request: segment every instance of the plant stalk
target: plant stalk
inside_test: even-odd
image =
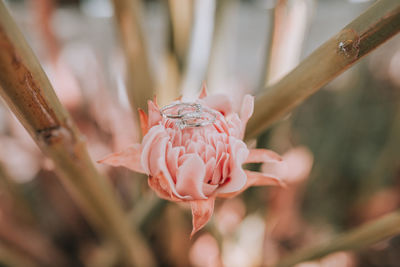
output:
[[[255,105],[255,113],[248,122],[245,139],[256,137],[271,125],[300,104],[306,99],[366,55],[400,31],[400,2],[397,0],[380,0],[374,4],[365,12],[349,24],[333,37],[322,45],[303,61],[292,71],[284,77],[278,82],[262,91],[256,98]]]
[[[133,110],[140,108],[147,111],[147,101],[153,98],[154,94],[154,84],[144,38],[144,35],[142,29],[140,12],[141,8],[139,0],[113,0],[114,10],[117,22],[123,49],[126,60],[126,79],[127,83],[126,85],[128,97]]]
[[[381,218],[365,224],[349,232],[342,234],[330,241],[311,248],[301,250],[291,255],[276,264],[277,267],[286,267],[293,266],[301,262],[314,260],[335,252],[347,250],[357,250],[366,247],[375,243],[391,237],[400,233],[400,211],[389,213],[389,214]]]
[[[92,224],[99,232],[114,241],[127,265],[150,266],[154,264],[151,253],[138,232],[131,228],[125,215],[108,181],[101,175],[97,171],[88,155],[84,140],[64,108],[61,105],[48,79],[35,56],[7,10],[3,1],[0,1],[0,94],[10,108],[34,140],[45,155],[53,160],[57,172],[62,182]]]

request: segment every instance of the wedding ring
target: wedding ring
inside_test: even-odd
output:
[[[164,118],[172,119],[179,128],[182,129],[190,127],[203,127],[214,123],[217,115],[214,111],[209,108],[205,107],[198,103],[181,102],[177,102],[165,106],[159,110],[161,114]]]

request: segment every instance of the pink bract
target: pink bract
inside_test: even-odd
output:
[[[262,173],[242,169],[243,164],[257,162],[271,165],[280,164],[282,160],[280,156],[274,152],[264,149],[248,149],[243,139],[246,124],[253,111],[253,96],[245,95],[239,115],[233,111],[232,103],[228,97],[224,95],[207,96],[205,86],[203,86],[200,96],[195,102],[208,108],[216,114],[214,123],[200,127],[188,127],[182,129],[176,124],[176,120],[162,116],[156,103],[148,101],[148,115],[139,109],[142,131],[144,136],[141,144],[133,144],[122,152],[111,154],[99,162],[115,166],[124,166],[134,171],[147,174],[149,186],[162,198],[173,201],[185,201],[191,204],[193,219],[193,228],[192,235],[204,226],[212,216],[216,197],[233,197],[240,193],[250,186],[257,185],[284,185],[272,166],[270,173],[266,172]]]

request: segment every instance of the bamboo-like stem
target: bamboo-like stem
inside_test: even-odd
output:
[[[276,266],[280,267],[293,266],[298,263],[317,259],[334,252],[346,250],[357,250],[375,243],[382,240],[389,238],[400,233],[400,210],[389,214],[381,218],[365,224],[347,233],[342,234],[330,241],[311,248],[302,250],[280,261]]]
[[[289,1],[285,0],[278,0],[273,11],[272,27],[270,33],[269,45],[267,46],[266,57],[267,58],[261,87],[268,86],[276,82],[291,70],[298,64],[300,58],[302,46],[309,18],[308,14],[310,13],[311,7],[310,1],[304,0]]]
[[[140,18],[141,4],[140,0],[113,0],[115,16],[118,24],[127,67],[126,69],[127,91],[130,103],[134,111],[138,108],[145,110],[147,110],[147,101],[153,98],[154,94],[154,84],[145,44]]]
[[[168,0],[168,8],[170,28],[170,34],[171,40],[169,40],[170,49],[176,57],[179,68],[182,71],[183,66],[185,62],[190,39],[190,34],[192,26],[193,14],[193,0]]]
[[[171,2],[168,2],[168,24],[166,40],[166,45],[162,60],[162,66],[161,77],[158,81],[157,90],[157,98],[158,104],[165,105],[171,102],[175,99],[180,95],[181,68],[181,64],[176,45],[175,30],[173,26],[173,17],[174,13],[172,12],[173,6],[171,6]]]
[[[190,30],[192,25],[193,1],[191,0],[169,0],[166,2],[168,13],[168,22],[166,46],[162,61],[162,70],[161,79],[159,79],[157,87],[157,99],[159,104],[165,105],[171,102],[181,95],[180,87],[182,71],[185,68],[186,58],[190,37]]]
[[[67,113],[58,100],[50,83],[33,53],[11,17],[4,3],[0,0],[0,94],[13,112],[32,137],[44,154],[53,160],[61,180],[92,224],[103,234],[115,242],[125,261],[128,265],[153,266],[152,254],[141,238],[138,232],[131,228],[107,180],[98,173],[88,155],[85,143],[79,132]]]
[[[400,2],[397,0],[380,0],[374,4],[365,12],[344,28],[335,36],[322,45],[303,61],[292,71],[278,82],[270,87],[265,89],[261,94],[256,97],[255,107],[255,111],[247,126],[246,139],[255,137],[268,127],[301,103],[308,97],[348,68],[357,62],[366,55],[400,31]]]

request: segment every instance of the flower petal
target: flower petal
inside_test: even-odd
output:
[[[247,181],[246,175],[243,169],[241,168],[234,168],[231,172],[231,177],[230,177],[226,179],[224,184],[220,186],[217,190],[218,194],[223,194],[235,192],[242,191],[242,189],[246,184],[246,179]]]
[[[163,176],[163,182],[168,186],[166,190],[170,195],[171,200],[172,199],[189,200],[194,199],[190,196],[183,196],[179,193],[177,192],[176,185],[169,169],[168,168],[164,158],[160,157],[158,160],[158,166],[161,171],[161,175]],[[176,179],[178,179],[177,176]]]
[[[282,160],[281,156],[274,152],[270,150],[264,149],[250,149],[249,154],[247,158],[244,163],[255,163],[274,162],[281,162]]]
[[[222,193],[222,192],[218,194],[218,197],[229,198],[235,197],[236,196],[244,191],[251,186],[279,186],[286,187],[286,185],[280,178],[263,173],[246,170],[244,170],[245,173],[247,177],[247,181],[245,185],[239,191],[228,193]]]
[[[208,96],[200,100],[203,103],[210,108],[216,110],[220,112],[225,116],[233,112],[232,102],[228,96],[221,94],[215,94],[217,95]]]
[[[118,166],[122,166],[139,173],[145,173],[145,172],[141,164],[140,158],[141,156],[142,148],[141,144],[133,144],[126,149],[120,152],[111,154],[103,159],[96,162],[100,163],[104,163],[113,166],[117,167]]]
[[[274,186],[278,185],[279,186],[286,187],[286,184],[279,177],[269,174],[258,172],[253,171],[245,170],[245,172],[247,176],[247,182],[245,187],[247,188],[251,186]]]
[[[180,149],[179,147],[175,147],[173,148],[171,143],[168,144],[167,153],[167,167],[172,179],[173,179],[174,183],[176,183],[176,175],[178,168],[178,158],[180,153]]]
[[[211,196],[215,191],[218,187],[218,184],[212,185],[214,184],[203,183],[203,188],[202,188],[205,195],[207,196]]]
[[[200,94],[198,98],[201,99],[205,98],[206,96],[207,98],[207,86],[205,81],[203,81],[201,90]]]
[[[210,219],[213,213],[215,200],[215,197],[210,197],[210,198],[203,200],[198,200],[192,201],[190,202],[192,211],[192,219],[193,229],[191,233],[191,239],[195,233],[205,226],[205,225]]]
[[[243,124],[246,125],[247,122],[252,115],[254,110],[254,97],[248,94],[247,93],[244,97],[241,108],[240,115],[240,119],[241,119]]]
[[[176,191],[181,195],[186,196],[190,196],[194,199],[205,199],[207,198],[204,194],[202,190],[204,181],[205,173],[205,165],[202,159],[196,154],[185,154],[188,156],[187,158],[178,169],[177,174]]]
[[[140,123],[142,135],[145,136],[149,129],[148,124],[148,117],[146,113],[141,109],[139,108],[138,110]]]
[[[160,174],[156,176],[149,176],[148,180],[148,184],[156,193],[159,197],[167,200],[174,201],[179,202],[177,201],[182,201],[181,199],[177,197],[172,193],[172,189],[170,185],[169,186],[169,181],[161,174]]]
[[[225,183],[218,188],[218,193],[229,193],[239,191],[245,186],[247,178],[242,166],[243,163],[248,156],[249,152],[244,142],[233,137],[229,137],[230,149],[230,154],[235,156],[230,158],[230,177],[223,182]]]
[[[142,141],[142,146],[141,163],[145,173],[150,174],[149,162],[151,149],[152,149],[154,140],[158,137],[163,134],[165,134],[165,129],[161,126],[154,126],[156,127],[152,127],[149,131],[148,134],[145,135]]]
[[[244,96],[244,99],[242,103],[240,114],[241,125],[240,130],[240,139],[243,139],[245,133],[246,125],[249,119],[252,115],[254,110],[254,97],[248,94]]]
[[[157,105],[152,101],[148,101],[148,127],[150,128],[155,125],[159,123],[162,119],[162,117],[159,109]]]

